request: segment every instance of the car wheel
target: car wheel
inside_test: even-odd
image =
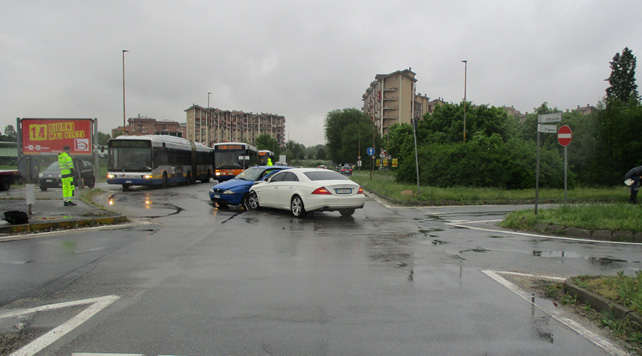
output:
[[[40,186],[40,190],[43,191],[47,191],[47,187],[43,186]]]
[[[291,212],[295,217],[299,218],[304,217],[306,213],[303,202],[300,196],[296,195],[292,198],[291,203]]]
[[[248,211],[250,210],[249,199],[249,194],[246,194],[242,199],[242,205],[245,210]]]
[[[95,186],[95,178],[90,178],[88,183],[87,186],[87,187],[92,188],[96,187]]]
[[[352,216],[355,211],[355,209],[343,209],[339,210],[340,214],[344,217],[348,217]]]
[[[257,195],[256,192],[251,192],[248,197],[247,200],[247,206],[249,209],[247,210],[255,210],[259,208],[259,200]]]

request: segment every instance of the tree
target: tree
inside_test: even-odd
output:
[[[107,145],[108,141],[111,137],[110,134],[102,133],[103,132],[98,132],[97,135],[97,144],[103,146]]]
[[[280,154],[280,148],[278,143],[276,139],[274,139],[271,135],[267,134],[260,134],[255,140],[255,144],[258,150],[269,150],[273,152],[275,157],[278,158]]]
[[[363,112],[355,108],[348,108],[350,109],[336,110],[328,113],[325,120],[326,153],[329,159],[337,163],[357,163],[358,157],[361,156],[363,160],[366,156],[366,151],[368,147],[374,147],[377,152],[381,145],[381,138],[375,131],[372,120]]]
[[[4,134],[4,138],[3,136],[4,141],[16,142],[17,140],[17,133],[15,129],[12,125],[8,125],[5,127]]]
[[[610,63],[611,73],[608,79],[610,85],[606,90],[607,98],[607,104],[616,101],[623,103],[628,103],[632,100],[636,102],[639,101],[639,95],[635,80],[636,58],[628,47],[625,47],[622,54],[618,53],[613,57],[613,61]]]

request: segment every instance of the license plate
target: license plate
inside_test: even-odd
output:
[[[126,180],[126,183],[132,183],[132,181],[130,180]]]
[[[350,188],[338,188],[334,191],[338,194],[350,194],[352,191],[352,189]]]
[[[218,194],[214,194],[214,198],[220,198],[220,195]]]
[[[46,182],[51,183],[55,181],[52,179],[46,179]]]

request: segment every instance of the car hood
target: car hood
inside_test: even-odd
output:
[[[211,188],[214,189],[229,190],[240,187],[246,186],[250,186],[254,184],[254,181],[240,180],[236,179],[232,179],[215,185]]]

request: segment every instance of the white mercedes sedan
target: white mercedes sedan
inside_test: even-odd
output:
[[[366,199],[362,188],[356,183],[337,172],[325,169],[311,168],[292,168],[275,174],[266,181],[258,181],[250,188],[248,204],[250,209],[254,210],[263,207],[290,210],[295,217],[303,217],[307,212],[318,211],[339,211],[342,216],[351,216],[357,208],[363,208]]]

